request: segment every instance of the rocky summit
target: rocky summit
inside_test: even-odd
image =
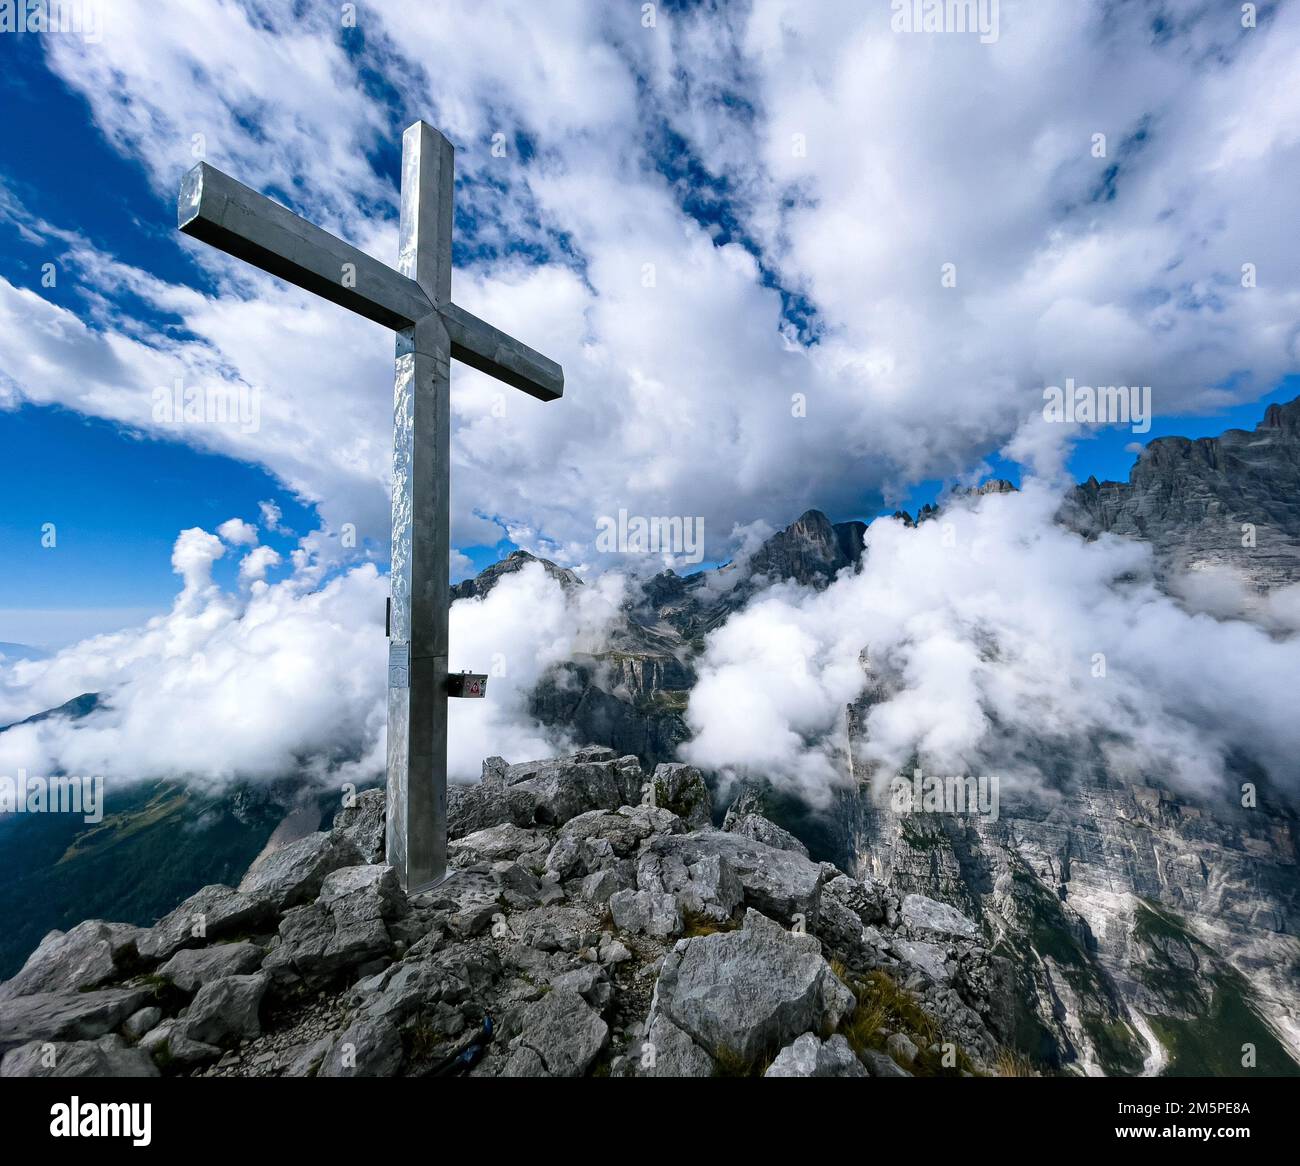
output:
[[[382,858],[383,792],[365,791],[324,830],[263,855],[237,886],[207,885],[148,928],[92,920],[48,936],[0,991],[0,1075],[5,1076],[650,1076],[868,1077],[992,1074],[1017,1070],[1008,1000],[1014,969],[990,950],[977,924],[950,906],[812,861],[801,843],[746,805],[715,828],[711,791],[698,769],[663,763],[647,774],[635,758],[592,746],[563,758],[516,764],[488,758],[480,784],[450,791],[452,876],[434,890],[407,896]]]

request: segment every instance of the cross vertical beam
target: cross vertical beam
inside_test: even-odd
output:
[[[450,462],[450,338],[436,310],[397,335],[395,364],[391,582],[392,610],[388,699],[386,851],[403,886],[414,891],[440,881],[446,870],[446,787]],[[398,270],[418,284],[436,308],[450,301],[454,153],[449,142],[429,125],[418,121],[404,132]]]

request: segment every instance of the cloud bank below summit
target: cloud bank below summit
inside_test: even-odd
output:
[[[1052,793],[1091,772],[1204,796],[1231,796],[1232,759],[1251,758],[1291,797],[1299,796],[1300,723],[1289,713],[1295,678],[1300,675],[1300,587],[1283,589],[1253,622],[1223,608],[1220,588],[1199,605],[1158,588],[1148,545],[1108,535],[1090,543],[1055,523],[1061,486],[1030,476],[1021,492],[951,500],[938,518],[912,528],[881,518],[867,529],[865,557],[821,592],[786,581],[766,588],[706,639],[685,717],[693,735],[680,755],[722,777],[762,776],[820,806],[849,781],[845,708],[869,688],[878,692],[851,768],[886,780],[918,763],[928,774],[997,776],[1004,798]],[[0,772],[102,774],[111,778],[178,777],[214,784],[303,772],[330,783],[376,781],[383,773],[385,720],[383,606],[388,581],[367,563],[320,584],[309,572],[272,584],[241,568],[238,591],[225,591],[212,581],[212,564],[227,553],[253,560],[262,549],[251,522],[222,523],[223,537],[195,528],[181,533],[172,556],[182,587],[170,612],[135,630],[90,639],[46,659],[0,664],[0,723],[55,706],[85,691],[102,692],[105,707],[78,721],[55,718],[0,733]],[[524,761],[581,744],[531,718],[529,693],[551,666],[603,648],[631,593],[625,577],[610,573],[568,592],[536,564],[502,577],[487,597],[456,602],[451,609],[452,666],[490,672],[488,700],[451,702],[448,769],[453,780],[474,780],[488,754]]]
[[[1291,798],[1300,795],[1300,725],[1289,711],[1300,666],[1300,621],[1291,621],[1299,588],[1269,608],[1270,627],[1190,609],[1156,587],[1150,547],[1108,535],[1090,543],[1054,523],[1060,489],[1030,477],[1021,492],[950,503],[938,518],[911,530],[895,519],[879,519],[867,529],[866,554],[857,573],[845,571],[824,592],[783,583],[762,594],[710,637],[685,717],[694,734],[682,756],[723,775],[765,777],[822,805],[850,779],[846,707],[869,687],[883,696],[872,705],[853,759],[858,778],[884,782],[918,764],[933,776],[996,776],[1004,796],[1050,794],[1091,773],[1139,784],[1163,784],[1196,796],[1230,796],[1231,759],[1252,757]]]
[[[0,725],[49,709],[87,691],[101,693],[101,707],[81,719],[54,717],[0,732],[0,773],[99,775],[115,781],[173,777],[216,787],[234,780],[264,780],[303,774],[331,784],[371,782],[383,776],[386,720],[386,644],[382,628],[388,580],[368,564],[346,570],[322,585],[309,572],[272,584],[259,577],[264,547],[249,547],[251,524],[235,520],[222,526],[226,539],[194,527],[178,536],[171,561],[183,584],[170,611],[135,629],[89,638],[46,659],[0,663]],[[491,669],[489,701],[452,701],[449,722],[449,774],[453,780],[477,779],[483,757],[497,753],[519,759],[550,755],[572,743],[562,733],[542,727],[528,715],[528,695],[546,668],[579,652],[597,650],[623,596],[623,579],[611,573],[571,598],[537,565],[507,577],[485,599],[457,602],[451,610],[452,668]],[[239,591],[226,591],[212,581],[212,564],[232,549],[242,553]]]

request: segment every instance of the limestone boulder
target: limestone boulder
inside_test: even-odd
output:
[[[793,924],[801,920],[808,930],[816,931],[823,883],[830,877],[830,871],[794,852],[773,847],[739,835],[715,830],[707,830],[687,834],[657,837],[643,851],[638,867],[638,887],[644,870],[650,887],[659,876],[656,871],[665,867],[689,869],[707,859],[722,858],[739,881],[745,905],[784,923]]]
[[[166,960],[183,948],[201,946],[212,940],[254,932],[266,927],[274,927],[275,911],[271,903],[260,895],[242,892],[220,884],[212,884],[200,889],[140,936],[137,947],[142,957],[153,960]]]
[[[76,991],[97,987],[121,975],[137,958],[137,945],[144,933],[144,929],[128,925],[87,919],[67,932],[54,931],[47,935],[14,977],[0,985],[0,998],[46,992]]]
[[[321,831],[310,835],[266,855],[247,872],[240,884],[239,891],[253,898],[267,901],[280,911],[314,900],[320,892],[325,878],[335,870],[364,863],[364,858],[355,843],[341,833]]]
[[[9,1051],[0,1062],[0,1077],[91,1077],[134,1078],[159,1076],[158,1069],[146,1051],[127,1045],[117,1034],[108,1034],[95,1040],[50,1043],[42,1041],[35,1041]]]
[[[184,993],[193,994],[209,981],[231,975],[240,975],[257,971],[266,953],[262,948],[247,942],[225,944],[214,944],[207,947],[182,949],[158,969],[157,975],[170,981]]]
[[[791,932],[752,909],[747,912],[742,930],[682,939],[665,958],[654,993],[650,1016],[666,1018],[715,1058],[724,1057],[748,1063],[776,1053],[804,1033],[834,1029],[856,1004],[853,994],[832,972],[815,937]]]
[[[980,936],[980,929],[975,923],[954,907],[919,894],[909,894],[903,898],[901,914],[903,924],[915,934],[973,940]]]
[[[559,987],[523,1008],[507,1024],[507,1035],[518,1033],[513,1042],[513,1052],[520,1055],[517,1063],[508,1075],[543,1075],[555,1077],[579,1077],[586,1074],[609,1042],[609,1027],[597,1012],[576,991]],[[539,1063],[542,1073],[535,1072]]]
[[[106,988],[85,992],[62,992],[34,993],[0,1000],[0,1053],[36,1040],[59,1041],[93,1040],[109,1033],[148,1002],[151,994],[145,989]]]
[[[688,764],[678,763],[662,763],[656,766],[651,778],[654,791],[654,805],[667,810],[682,818],[690,829],[703,829],[712,825],[712,798],[708,785],[699,769]]]
[[[259,973],[252,975],[232,975],[208,982],[197,993],[184,1020],[183,1032],[188,1039],[204,1044],[227,1047],[237,1044],[240,1040],[259,1036],[261,1029],[259,1013],[261,1002],[269,982],[268,975]]]
[[[381,789],[369,789],[357,795],[352,805],[343,807],[335,814],[332,830],[353,844],[366,863],[378,863],[383,861],[385,853],[385,791]]]
[[[816,1034],[810,1032],[803,1035],[780,1052],[766,1071],[764,1077],[869,1077],[868,1073],[844,1036],[836,1034],[823,1042]]]

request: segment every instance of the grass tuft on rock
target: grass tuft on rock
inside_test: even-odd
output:
[[[832,970],[852,991],[857,1002],[853,1012],[841,1025],[839,1030],[860,1057],[867,1050],[886,1052],[887,1033],[902,1033],[918,1047],[917,1060],[909,1068],[916,1076],[958,1076],[963,1071],[974,1072],[975,1068],[968,1055],[954,1042],[949,1042],[956,1051],[953,1065],[945,1065],[943,1056],[929,1053],[932,1044],[945,1042],[938,1024],[920,1005],[914,996],[882,970],[874,970],[860,976],[851,974],[840,961],[832,961]]]

